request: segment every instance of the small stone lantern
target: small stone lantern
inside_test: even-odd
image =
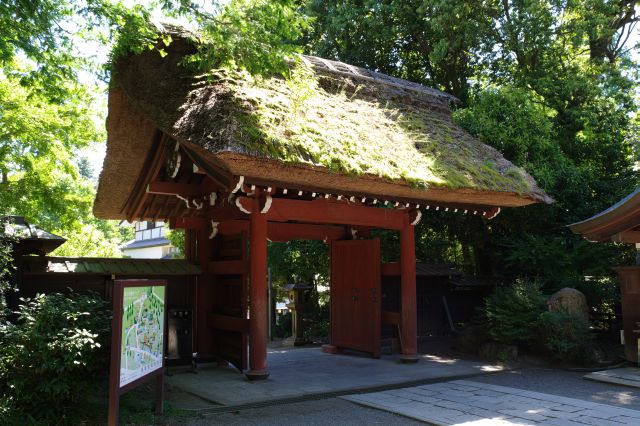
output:
[[[312,286],[301,284],[288,284],[283,287],[287,292],[290,302],[286,305],[292,311],[293,345],[296,346],[301,346],[308,343],[304,337],[303,314],[310,306],[310,299]]]

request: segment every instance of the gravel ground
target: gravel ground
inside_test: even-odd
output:
[[[241,412],[217,414],[202,418],[185,419],[185,423],[175,423],[175,425],[201,426],[208,425],[243,425],[278,426],[298,425],[310,426],[331,425],[335,426],[342,425],[360,425],[364,426],[373,425],[413,426],[424,425],[424,423],[394,414],[370,408],[360,406],[341,399],[332,398],[330,399],[309,401],[240,411]]]

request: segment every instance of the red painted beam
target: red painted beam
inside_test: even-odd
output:
[[[391,262],[393,263],[383,263],[381,266],[381,274],[384,276],[400,276],[401,272],[400,263],[396,262]]]
[[[325,225],[301,224],[296,224],[272,222],[268,224],[268,234],[270,240],[284,242],[295,239],[316,240],[336,240],[345,238],[346,234],[344,227]]]
[[[266,214],[268,220],[274,222],[296,221],[303,222],[329,224],[337,224],[401,230],[407,212],[403,211],[336,202],[323,199],[311,201],[303,201],[277,198],[272,200],[270,208]],[[254,207],[251,202],[252,198],[240,197],[238,202],[242,205],[244,209],[251,212]]]
[[[267,224],[268,239],[272,241],[283,242],[289,241],[295,239],[318,240],[330,240],[343,239],[346,235],[344,228],[340,226],[322,225],[289,223],[271,222]],[[218,233],[221,235],[235,235],[249,230],[249,221],[232,220],[220,223],[218,227]]]
[[[206,230],[210,225],[210,221],[204,218],[194,217],[174,217],[170,219],[170,229],[185,229],[202,230]]]

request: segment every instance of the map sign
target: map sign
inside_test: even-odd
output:
[[[120,375],[119,386],[122,387],[152,372],[162,368],[163,364],[165,301],[165,286],[146,286],[124,287],[122,303],[122,328],[120,353]]]

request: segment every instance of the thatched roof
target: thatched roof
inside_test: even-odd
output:
[[[402,197],[418,200],[454,201],[499,206],[513,206],[552,201],[528,174],[505,159],[497,150],[482,143],[452,122],[449,104],[456,99],[445,93],[416,84],[342,63],[304,55],[303,61],[313,72],[317,86],[313,87],[308,78],[300,78],[293,83],[278,77],[255,79],[244,73],[217,70],[197,76],[180,64],[184,57],[196,51],[195,42],[171,28],[173,40],[164,58],[152,51],[121,58],[117,62],[109,96],[108,149],[95,207],[96,216],[122,218],[120,210],[132,190],[157,129],[172,137],[203,149],[212,161],[232,174],[250,176],[264,180],[285,182],[293,188],[314,185],[328,192],[338,190]]]

